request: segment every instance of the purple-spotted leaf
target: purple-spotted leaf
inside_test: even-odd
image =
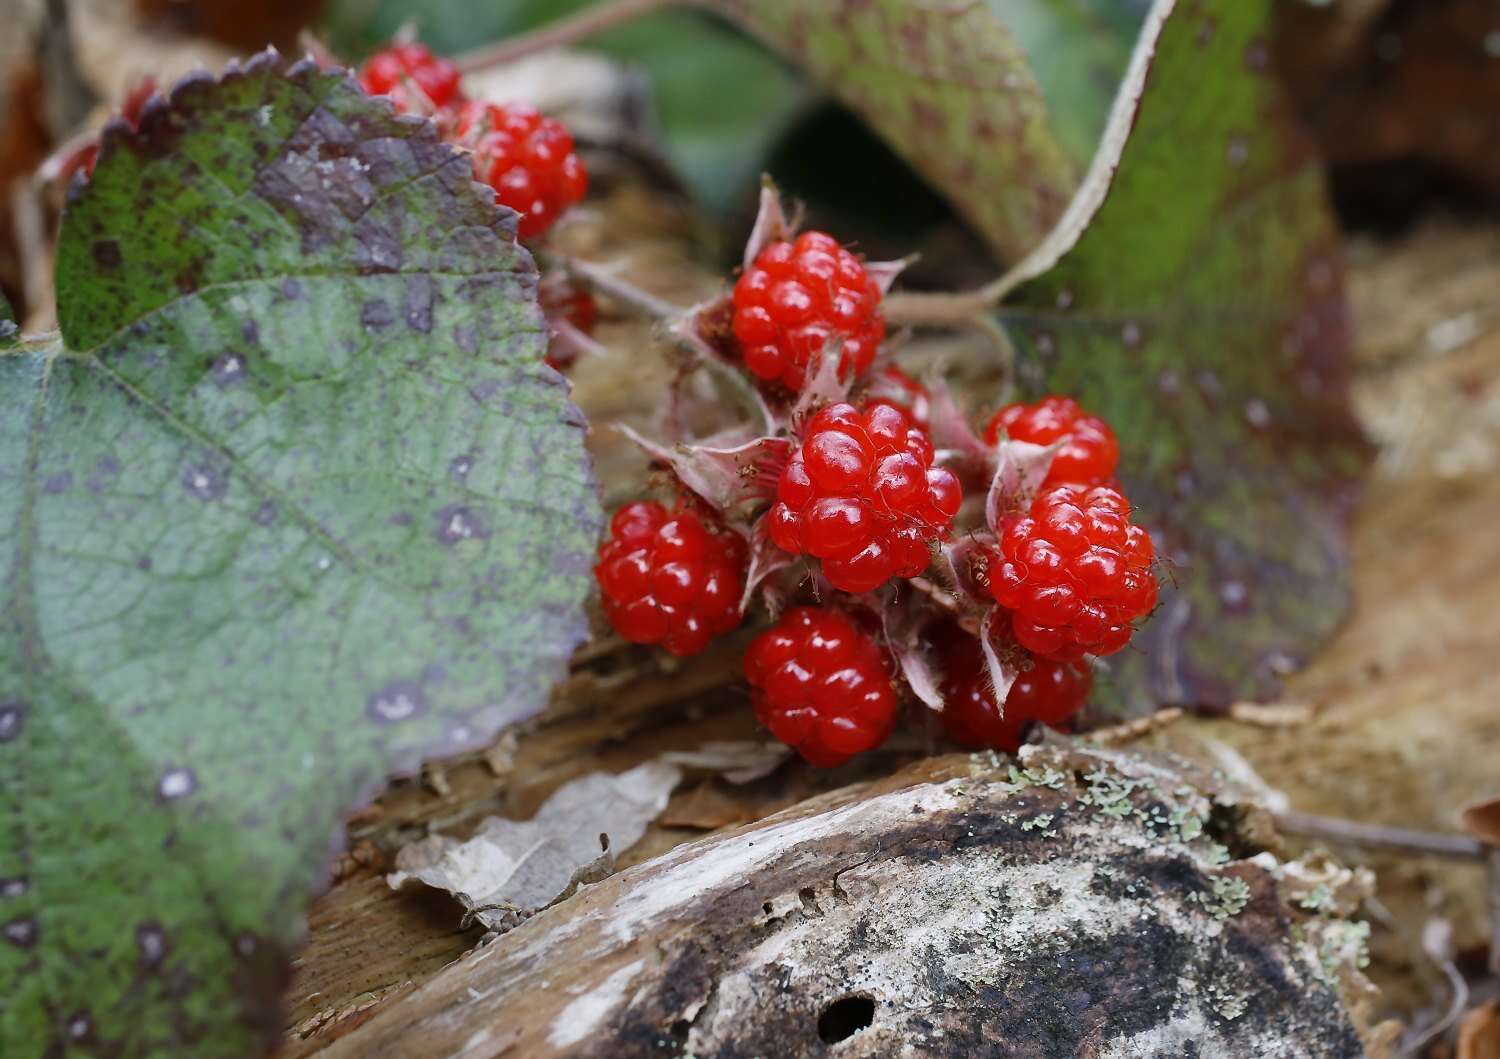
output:
[[[1139,711],[1160,703],[1220,704],[1272,691],[1278,678],[1307,656],[1343,616],[1348,598],[1344,523],[1366,452],[1347,405],[1345,312],[1337,240],[1318,169],[1297,135],[1269,65],[1270,0],[1158,2],[1102,148],[1101,180],[1119,162],[1106,195],[1086,184],[1079,199],[1088,207],[1055,245],[1072,247],[1046,275],[1020,288],[1002,316],[1023,347],[1022,382],[1029,391],[1069,393],[1110,422],[1121,439],[1120,477],[1163,557],[1161,605],[1129,648],[1111,658],[1095,699],[1114,695],[1119,710]]]
[[[578,416],[543,356],[546,344],[532,259],[514,243],[515,222],[427,123],[394,115],[343,76],[263,56],[217,81],[195,77],[146,109],[137,134],[111,127],[90,185],[77,188],[63,220],[56,275],[62,342],[0,353],[0,1054],[228,1057],[254,1052],[281,1036],[280,995],[302,932],[304,903],[323,878],[345,811],[424,756],[473,746],[541,706],[582,636],[591,554],[601,522]]]
[[[1023,54],[999,15],[987,3],[917,2],[902,0],[710,0],[707,4],[796,61],[864,120],[950,200],[1005,261],[1017,261],[1040,241],[1066,206],[1076,181],[1077,172],[1049,126],[1044,99]]]

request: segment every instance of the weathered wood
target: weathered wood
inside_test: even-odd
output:
[[[1129,754],[1035,746],[1020,773],[991,758],[938,758],[885,781],[834,793],[739,830],[691,843],[590,887],[449,967],[326,1050],[326,1056],[801,1056],[821,1054],[838,1039],[842,1056],[1149,1056],[1181,1054],[1354,1058],[1365,1052],[1336,986],[1346,923],[1292,908],[1278,892],[1274,858],[1246,847],[1247,831],[1173,768]]]

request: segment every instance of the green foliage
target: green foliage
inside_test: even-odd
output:
[[[6,1058],[70,1054],[229,1056],[280,1037],[279,1001],[308,895],[322,881],[343,814],[395,770],[476,744],[542,705],[584,629],[590,550],[601,524],[576,410],[547,366],[531,258],[513,243],[513,223],[470,178],[469,163],[420,121],[396,118],[345,80],[304,66],[284,75],[264,56],[219,82],[200,77],[145,114],[139,135],[111,132],[92,182],[68,207],[58,252],[57,285],[64,344],[0,353],[0,910],[0,1038]]]
[[[1086,168],[1094,153],[1150,0],[988,0],[989,6],[1019,44],[1042,91],[1054,136],[1081,172]]]
[[[1114,423],[1122,442],[1120,473],[1167,561],[1161,607],[1129,650],[1110,660],[1118,706],[1140,709],[1164,702],[1221,704],[1274,689],[1276,678],[1303,660],[1342,617],[1348,596],[1343,528],[1365,450],[1348,410],[1345,377],[1347,342],[1336,233],[1325,203],[1320,173],[1298,141],[1269,67],[1270,0],[1205,0],[1175,10],[1162,33],[1146,91],[1108,196],[1076,247],[1048,274],[1025,288],[1002,315],[1029,355],[1026,377],[1033,391],[1071,393]]]

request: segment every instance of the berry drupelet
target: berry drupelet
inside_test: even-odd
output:
[[[755,714],[777,739],[797,750],[809,763],[821,767],[834,767],[861,752],[880,746],[889,736],[896,721],[898,701],[891,680],[891,665],[884,650],[843,613],[827,608],[799,607],[789,610],[776,625],[752,641],[745,658],[745,673],[751,686]]]
[[[682,506],[671,512],[655,501],[634,502],[618,510],[611,520],[611,536],[600,546],[595,575],[602,589],[604,611],[617,632],[631,642],[662,645],[674,655],[685,656],[701,652],[714,637],[738,627],[748,549],[741,535],[706,522],[695,512]]]
[[[565,125],[528,105],[516,103],[500,105],[471,101],[461,107],[453,133],[457,142],[471,150],[476,179],[492,187],[499,202],[521,214],[518,230],[521,238],[530,239],[546,231],[568,207],[582,199],[587,187],[587,174],[574,149],[574,140]]]
[[[948,735],[962,746],[1013,752],[1019,748],[1026,725],[1034,720],[1057,728],[1082,707],[1092,686],[1092,674],[1085,663],[1061,663],[1037,658],[1018,675],[1005,700],[1003,716],[995,703],[980,643],[972,637],[960,634],[949,640],[943,655],[944,678],[940,688],[945,706],[939,717]]]
[[[1037,656],[1058,661],[1075,661],[1085,654],[1108,655],[1123,648],[1134,632],[1133,622],[1149,613],[1156,603],[1157,584],[1152,568],[1155,548],[1147,531],[1131,522],[1129,505],[1121,493],[1111,487],[1064,485],[1043,489],[1026,516],[1008,518],[1001,528],[998,548],[991,554],[988,576],[990,590],[997,602],[1011,612],[1011,625],[1017,642]]]
[[[460,70],[451,60],[436,56],[425,46],[417,43],[393,45],[370,56],[360,68],[358,79],[365,92],[371,95],[389,96],[398,111],[405,113],[431,114],[460,100]]]
[[[1002,431],[1012,439],[1043,445],[1066,439],[1055,455],[1044,485],[1065,484],[1099,485],[1112,480],[1119,457],[1119,446],[1114,433],[1104,420],[1085,413],[1077,401],[1069,397],[1053,395],[1045,397],[1033,404],[1010,404],[994,414],[986,430],[986,440],[992,445],[998,441]]]
[[[899,408],[878,402],[861,411],[845,402],[821,409],[808,423],[801,446],[794,450],[778,481],[776,501],[768,514],[770,539],[780,548],[794,554],[808,554],[821,560],[824,574],[835,589],[855,593],[871,591],[893,577],[919,575],[930,562],[932,542],[947,532],[962,502],[960,482],[949,469],[933,466],[933,447],[925,434]]]
[[[880,311],[881,291],[862,263],[828,234],[809,230],[792,242],[780,241],[768,245],[739,279],[733,291],[733,332],[742,347],[745,366],[762,380],[780,382],[793,391],[800,391],[816,358],[834,339],[840,340],[840,372],[845,378],[865,372],[885,335],[885,321]]]

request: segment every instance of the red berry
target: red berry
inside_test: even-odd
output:
[[[458,101],[461,72],[450,59],[435,56],[426,46],[417,43],[396,44],[371,55],[360,68],[358,77],[362,88],[370,95],[385,95],[391,97],[398,112],[431,113]]]
[[[587,185],[587,174],[574,149],[573,138],[565,125],[528,105],[516,103],[501,105],[470,101],[459,112],[454,137],[472,152],[476,179],[494,188],[497,200],[520,214],[519,235],[529,239],[547,230],[565,209],[583,198]]]
[[[886,367],[872,378],[867,391],[868,398],[890,404],[904,411],[914,423],[925,430],[929,425],[931,396],[926,386],[894,364]]]
[[[894,576],[915,577],[930,564],[930,543],[948,531],[962,501],[960,483],[949,469],[932,466],[933,448],[925,433],[897,408],[883,403],[870,404],[863,412],[844,402],[825,407],[808,423],[802,445],[793,452],[781,476],[769,524],[771,540],[785,551],[820,558],[824,574],[835,589],[856,593],[871,591]]]
[[[1102,419],[1085,413],[1079,404],[1070,397],[1051,395],[1033,404],[1011,404],[996,412],[986,429],[986,439],[992,445],[997,442],[1002,430],[1013,439],[1044,445],[1067,438],[1055,455],[1044,485],[1072,483],[1087,485],[1105,484],[1112,479],[1119,457],[1119,446],[1113,431]]]
[[[846,378],[866,371],[885,335],[885,321],[880,311],[881,291],[859,260],[825,232],[807,231],[792,242],[778,241],[767,246],[736,283],[733,294],[733,332],[742,346],[745,366],[760,379],[780,382],[796,392],[802,390],[811,361],[834,339],[841,339],[840,371]]]
[[[681,507],[671,512],[655,501],[630,503],[616,512],[611,521],[611,537],[600,546],[595,573],[602,590],[604,611],[617,632],[631,642],[662,645],[673,654],[685,656],[701,652],[713,637],[735,629],[741,621],[740,604],[748,550],[740,534],[705,522],[695,511]]]
[[[789,610],[776,625],[753,640],[745,656],[745,673],[753,689],[754,713],[776,738],[797,750],[810,764],[830,768],[883,743],[894,728],[898,702],[891,680],[891,667],[885,652],[843,613],[825,608],[799,607]]]
[[[955,634],[943,655],[944,677],[940,688],[945,704],[939,718],[950,737],[963,746],[1013,752],[1019,748],[1024,727],[1033,720],[1056,727],[1081,708],[1091,688],[1093,676],[1087,665],[1036,659],[1019,674],[1006,697],[1003,717],[996,707],[981,646],[977,640],[965,634]]]
[[[999,547],[989,557],[989,588],[999,604],[1012,612],[1012,628],[1018,642],[1037,656],[1060,661],[1078,660],[1085,654],[1108,655],[1123,648],[1133,633],[1133,623],[1154,608],[1158,587],[1152,568],[1154,549],[1149,533],[1130,521],[1128,505],[1121,492],[1106,486],[1061,485],[1042,490],[1027,515],[1009,518],[1001,528]]]

